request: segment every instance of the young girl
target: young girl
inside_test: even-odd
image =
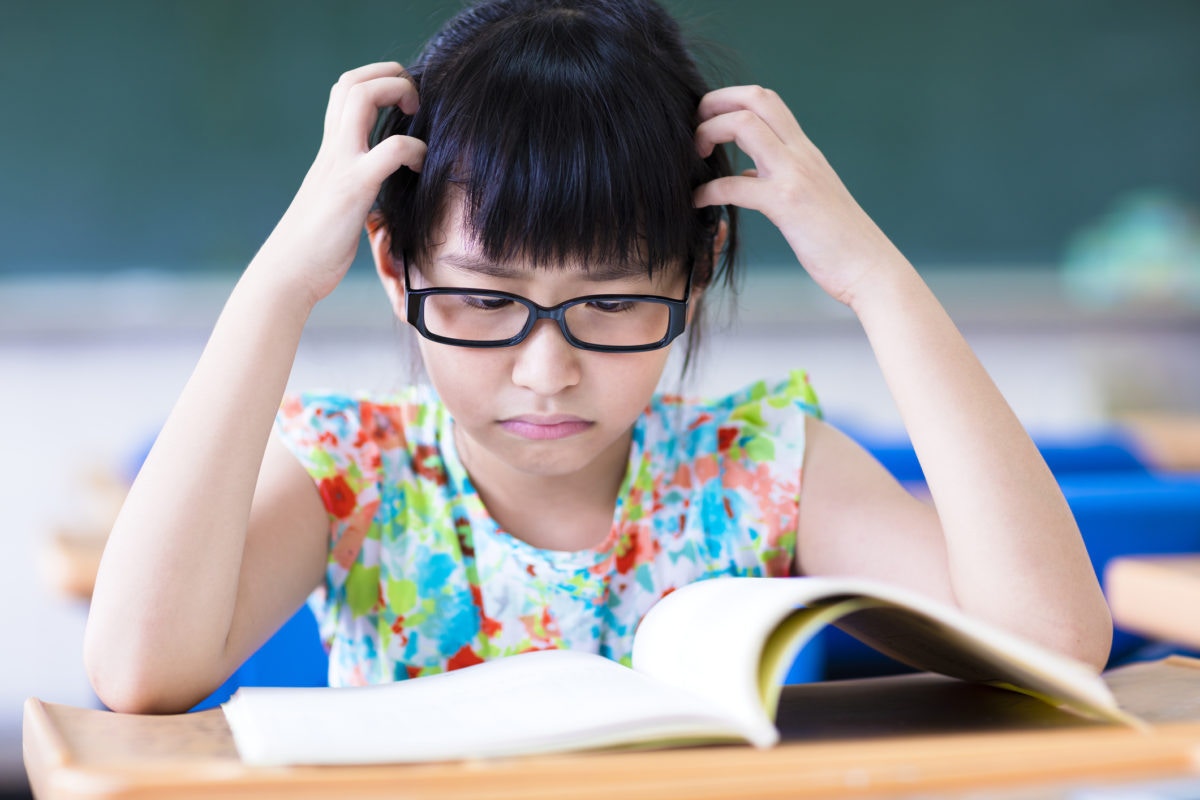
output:
[[[852,198],[777,95],[755,86],[708,90],[684,47],[676,24],[650,0],[492,0],[470,7],[448,23],[407,70],[392,62],[347,71],[331,90],[321,147],[293,202],[232,293],[199,363],[132,488],[108,543],[96,585],[84,648],[90,677],[102,701],[118,711],[179,711],[208,695],[309,597],[331,651],[330,683],[344,685],[412,678],[535,648],[582,648],[627,662],[633,630],[653,602],[680,585],[720,575],[852,574],[905,585],[1100,667],[1107,657],[1111,623],[1071,513],[1036,449],[966,344],[917,273]],[[916,501],[856,444],[820,420],[813,393],[800,373],[705,402],[654,395],[674,340],[700,317],[701,303],[734,262],[737,208],[758,210],[778,226],[813,280],[859,316],[928,478],[933,505]],[[283,395],[308,313],[348,271],[364,222],[380,279],[398,317],[415,327],[429,383],[394,396]],[[756,167],[734,176],[722,151],[730,143],[747,153]]]

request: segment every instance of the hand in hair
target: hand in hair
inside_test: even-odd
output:
[[[419,102],[416,86],[404,76],[400,63],[388,62],[367,65],[344,73],[331,89],[321,146],[293,201],[263,247],[295,271],[286,278],[297,281],[314,303],[330,293],[343,278],[354,258],[366,218],[384,180],[403,166],[420,172],[426,152],[425,143],[413,137],[397,135],[388,137],[371,148],[368,140],[381,109],[396,105],[409,114],[416,112]]]
[[[1107,661],[1112,622],[1070,509],[1032,441],[948,315],[916,271],[859,206],[778,95],[759,87],[730,87],[707,93],[700,102],[696,146],[702,156],[731,141],[753,159],[755,169],[702,184],[693,194],[696,206],[731,204],[761,211],[780,229],[807,271],[826,292],[852,308],[859,318],[923,468],[934,503],[927,506],[913,499],[861,452],[830,428],[809,421],[797,551],[804,554],[802,569],[817,574],[852,574],[902,582],[1100,668]],[[996,603],[1015,582],[1023,586],[1019,598]]]
[[[893,261],[897,252],[891,242],[861,208],[776,92],[758,86],[735,86],[712,91],[701,99],[696,140],[697,151],[706,158],[718,145],[734,142],[756,165],[738,175],[719,178],[698,187],[693,196],[696,207],[730,204],[760,211],[779,228],[806,270],[827,293],[847,305],[853,305],[855,288],[871,269]]]

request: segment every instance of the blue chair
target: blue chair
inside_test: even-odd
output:
[[[228,700],[239,686],[325,686],[328,682],[328,656],[320,642],[316,621],[310,609],[305,604],[280,629],[211,695],[191,710],[196,711],[215,707]]]
[[[1060,476],[1059,482],[1076,518],[1097,575],[1101,577],[1107,564],[1113,557],[1136,554],[1175,554],[1200,552],[1200,474],[1117,473],[1086,476],[1078,475]],[[1158,644],[1117,627],[1110,657],[1110,666],[1163,654]]]
[[[1123,431],[1115,429],[1078,437],[1038,437],[1037,444],[1063,491],[1078,524],[1098,578],[1111,558],[1132,554],[1200,553],[1200,474],[1155,473],[1138,457],[1134,441]],[[838,630],[822,633],[826,661],[825,678],[850,678],[904,672],[908,668],[874,651]],[[859,439],[897,478],[903,481],[923,481],[919,463],[907,439]],[[1165,654],[1160,644],[1119,628],[1115,630],[1109,666]]]
[[[1073,436],[1039,436],[1036,443],[1047,464],[1055,475],[1130,474],[1145,474],[1150,471],[1137,454],[1136,444],[1127,433],[1119,429],[1107,429]],[[896,479],[905,482],[924,482],[924,475],[911,444],[907,438],[894,436],[874,436],[856,433],[852,426],[844,429],[889,470]]]

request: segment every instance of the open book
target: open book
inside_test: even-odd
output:
[[[722,578],[694,583],[669,594],[649,611],[636,632],[631,669],[597,655],[563,650],[530,652],[423,678],[376,686],[345,688],[242,687],[223,708],[243,762],[254,765],[391,763],[497,757],[594,748],[663,746],[733,741],[768,747],[780,739],[774,721],[783,679],[794,656],[815,633],[832,621],[873,647],[914,667],[1023,692],[1089,717],[1133,724],[1137,721],[1120,710],[1103,680],[1087,667],[920,595],[880,583],[855,579],[806,577],[802,578]]]

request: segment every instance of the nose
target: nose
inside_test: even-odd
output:
[[[528,389],[541,396],[551,396],[577,384],[581,378],[580,350],[571,345],[565,338],[554,320],[544,319],[537,321],[526,339],[514,347],[515,353],[512,374],[514,384]]]

